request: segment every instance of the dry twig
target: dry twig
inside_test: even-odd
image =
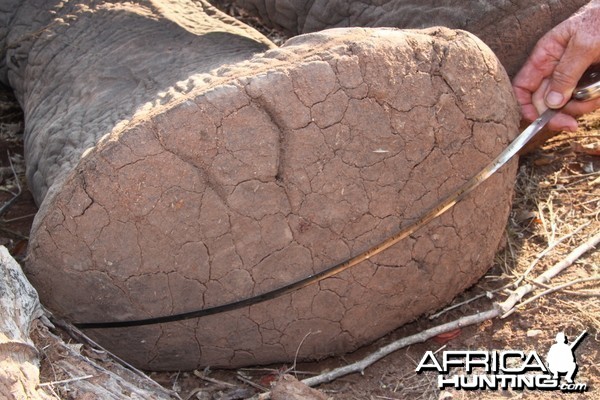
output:
[[[417,334],[397,340],[379,349],[370,355],[359,361],[330,371],[320,375],[302,380],[302,382],[309,386],[313,386],[331,381],[339,377],[352,373],[358,372],[362,374],[367,367],[384,357],[404,347],[417,343],[423,342],[437,335],[463,327],[479,323],[498,316],[501,311],[495,308],[494,309],[463,317],[457,320],[431,328]]]
[[[577,279],[554,287],[551,287],[544,291],[524,301],[515,307],[521,307],[534,301],[548,294],[550,294],[576,284],[600,280],[600,276],[595,276],[593,277]]]
[[[445,313],[464,305],[468,304],[484,297],[490,298],[491,299],[495,293],[502,291],[516,285],[516,283],[510,283],[503,286],[493,290],[485,291],[485,292],[468,299],[452,305],[428,317],[431,320],[435,319],[444,314]]]
[[[578,290],[570,290],[562,289],[561,292],[566,294],[585,297],[600,297],[600,291],[596,290],[597,291],[584,289]],[[554,287],[549,285],[537,282],[531,282],[542,288],[547,289],[551,289]],[[574,282],[576,281],[571,281]]]
[[[265,387],[252,381],[252,380],[245,376],[239,371],[238,371],[236,375],[236,378],[245,383],[253,387],[254,388],[263,392],[268,392],[268,389]]]
[[[38,387],[54,386],[55,385],[61,384],[65,384],[91,378],[94,376],[92,375],[84,375],[84,376],[67,379],[61,380],[42,383],[39,384]]]
[[[299,353],[300,349],[304,342],[309,336],[313,334],[317,334],[321,333],[321,331],[317,331],[315,332],[309,331],[303,338],[300,342],[296,350],[295,356],[294,358],[293,365],[288,369],[281,374],[286,374],[292,372],[290,371],[295,371],[297,364],[297,360]],[[296,377],[297,379],[297,374]]]
[[[212,378],[209,377],[197,370],[193,370],[193,374],[200,379],[214,384],[222,387],[233,388],[238,388],[238,386],[230,383]]]
[[[493,309],[473,315],[467,316],[445,324],[431,328],[417,334],[397,340],[379,349],[370,355],[359,361],[342,367],[337,368],[322,374],[302,380],[301,382],[312,387],[324,383],[330,382],[338,378],[349,374],[358,372],[362,374],[366,368],[382,358],[400,349],[409,345],[422,342],[442,333],[466,326],[482,322],[500,315],[500,309]],[[257,396],[257,400],[265,400],[270,399],[270,391]]]

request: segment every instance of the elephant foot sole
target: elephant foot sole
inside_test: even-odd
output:
[[[517,131],[518,113],[506,74],[491,52],[471,34],[447,30],[405,31],[386,29],[340,29],[293,38],[285,46],[245,62],[222,68],[183,98],[153,112],[141,114],[125,125],[116,128],[83,156],[77,167],[43,205],[32,232],[28,269],[45,305],[76,323],[141,319],[213,307],[264,294],[325,269],[377,244],[471,177],[503,148]],[[138,327],[88,330],[89,334],[113,352],[144,369],[163,370],[223,367],[290,361],[295,358],[312,359],[354,350],[424,313],[444,305],[484,274],[491,264],[507,219],[515,174],[513,162],[443,217],[385,252],[338,275],[272,300],[197,319]]]

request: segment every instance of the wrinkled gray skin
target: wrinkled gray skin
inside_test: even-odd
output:
[[[423,28],[437,25],[470,31],[480,38],[495,52],[510,76],[516,73],[539,38],[550,29],[565,19],[590,0],[358,0],[354,1],[342,0],[234,0],[235,3],[277,26],[286,30],[292,34],[309,33],[332,27],[349,27],[354,26],[373,27]]]
[[[246,59],[273,46],[271,42],[252,29],[233,20],[206,4],[204,13],[192,1],[178,1],[179,6],[186,9],[185,15],[169,16],[169,0],[133,0],[134,6],[104,1],[12,0],[0,4],[0,81],[12,87],[24,111],[25,128],[24,132],[28,182],[37,203],[41,204],[51,186],[57,184],[77,163],[82,152],[94,146],[100,137],[111,131],[121,121],[127,121],[142,106],[157,106],[191,90],[194,81],[210,70]],[[128,30],[109,28],[113,24],[136,27]],[[179,25],[160,23],[165,17],[178,21]],[[117,49],[121,51],[118,61],[109,55]],[[89,57],[81,57],[83,47]],[[102,31],[118,33],[103,36]]]

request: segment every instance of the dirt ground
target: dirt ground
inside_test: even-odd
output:
[[[491,320],[456,331],[451,339],[441,337],[399,350],[368,367],[363,374],[352,374],[317,387],[331,399],[560,399],[565,398],[600,399],[600,252],[592,249],[579,258],[566,270],[548,284],[554,286],[589,279],[546,295],[521,307],[507,318]],[[290,372],[301,379],[360,360],[388,343],[455,319],[490,309],[494,301],[505,299],[515,287],[511,285],[538,259],[525,281],[529,281],[563,259],[574,249],[600,230],[600,111],[580,118],[580,130],[573,134],[560,134],[535,151],[521,158],[512,211],[502,245],[490,270],[474,287],[457,298],[453,304],[469,301],[438,316],[426,316],[389,334],[375,343],[354,353],[313,363],[299,363]],[[441,391],[437,386],[437,373],[431,372],[416,375],[415,369],[426,351],[463,350],[507,350],[536,351],[544,359],[558,332],[564,332],[571,341],[585,329],[588,334],[574,352],[580,369],[575,380],[587,384],[588,391],[577,394],[531,390],[517,391]],[[19,107],[9,91],[0,89],[0,206],[13,198],[18,191],[17,181],[23,185],[22,192],[0,217],[0,244],[5,245],[19,262],[24,260],[28,232],[36,210],[26,186],[22,153],[22,117]],[[218,370],[190,372],[148,373],[159,383],[178,392],[182,399],[242,399],[258,393],[292,365],[274,365],[231,371]],[[42,382],[57,381],[61,374],[52,368],[52,356],[42,359]],[[65,398],[72,398],[67,385],[56,385],[54,392]],[[553,247],[555,243],[568,234],[572,236]],[[533,294],[541,293],[545,288],[539,288]],[[229,10],[235,15],[239,10]]]

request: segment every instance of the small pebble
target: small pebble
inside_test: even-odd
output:
[[[541,330],[537,329],[530,329],[532,330],[528,330],[526,334],[527,337],[536,337],[540,336],[543,332]]]

